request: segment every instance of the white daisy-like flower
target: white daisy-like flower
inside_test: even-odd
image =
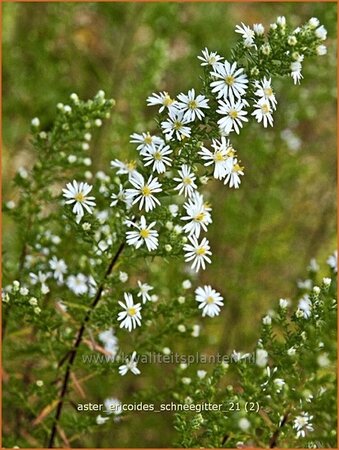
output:
[[[171,166],[171,159],[167,156],[172,153],[172,151],[169,146],[162,141],[160,145],[150,148],[144,156],[145,166],[149,166],[149,165],[153,164],[152,170],[158,173],[164,173],[166,170],[166,166]]]
[[[126,375],[128,371],[131,371],[134,375],[138,375],[141,373],[137,366],[136,355],[137,357],[136,351],[134,351],[131,356],[130,358],[126,358],[125,364],[119,366],[119,374],[122,376]]]
[[[122,412],[122,405],[120,401],[118,399],[114,398],[108,398],[104,400],[105,412],[108,414],[120,415]]]
[[[53,256],[49,263],[50,268],[54,271],[53,276],[59,283],[63,283],[63,276],[67,271],[67,266],[64,260],[60,259],[58,260],[56,256]]]
[[[200,303],[199,305],[199,309],[202,309],[202,315],[203,317],[207,316],[212,317],[218,316],[220,312],[220,307],[223,306],[223,297],[215,290],[209,285],[206,285],[202,287],[198,287],[195,291],[196,297],[195,295],[195,300]]]
[[[183,230],[191,236],[193,235],[197,238],[199,237],[201,229],[207,232],[207,227],[212,221],[210,213],[211,209],[204,201],[203,196],[197,192],[183,205],[186,212],[186,216],[181,217],[181,220],[188,221],[188,223],[184,225]]]
[[[147,152],[156,146],[160,145],[163,143],[163,139],[159,137],[152,135],[148,132],[144,133],[144,132],[141,134],[134,133],[129,137],[131,138],[130,142],[138,144],[137,149],[140,153],[142,155],[147,154]]]
[[[244,42],[244,46],[249,48],[250,47],[255,46],[254,42],[255,32],[248,26],[247,26],[243,23],[241,23],[241,26],[237,25],[235,29],[235,32],[241,34]]]
[[[243,125],[242,121],[243,122],[248,122],[247,113],[244,109],[244,103],[240,100],[235,103],[227,100],[225,101],[219,100],[219,109],[217,109],[217,113],[224,116],[218,122],[220,128],[225,134],[229,134],[233,129],[238,135]]]
[[[70,275],[67,279],[66,283],[69,289],[75,293],[77,295],[82,295],[88,292],[89,288],[88,283],[88,279],[84,274],[80,273],[75,276],[74,275]]]
[[[226,100],[230,99],[233,103],[235,99],[240,99],[245,93],[248,87],[248,80],[243,68],[237,68],[237,63],[235,62],[231,65],[227,60],[223,64],[219,64],[211,74],[214,77],[218,80],[210,83],[211,88],[212,86],[212,92],[217,94],[217,98],[219,99],[223,97]]]
[[[118,313],[118,321],[121,321],[120,328],[126,328],[130,332],[138,326],[141,326],[141,303],[134,304],[133,298],[131,294],[125,292],[124,295],[125,300],[125,304],[119,300],[119,304],[122,308],[124,310]]]
[[[264,26],[260,23],[256,24],[254,24],[253,27],[254,33],[259,36],[261,36],[265,33],[265,29]]]
[[[323,25],[320,26],[320,27],[315,30],[315,34],[318,39],[322,40],[326,40],[327,36],[327,31]]]
[[[226,185],[228,184],[230,188],[234,188],[236,189],[240,187],[241,181],[240,175],[243,176],[244,172],[243,171],[244,167],[240,166],[237,159],[232,157],[227,160],[226,173],[226,175],[224,180],[224,184]]]
[[[327,263],[335,273],[337,273],[337,269],[338,253],[336,249],[333,254],[329,256],[327,260],[326,261]]]
[[[297,438],[304,438],[308,432],[310,432],[314,431],[313,425],[312,425],[311,421],[313,418],[313,416],[311,416],[307,413],[302,411],[301,415],[298,416],[294,419],[293,426],[297,433],[296,434]]]
[[[104,345],[104,350],[110,354],[110,358],[113,359],[116,355],[118,351],[119,347],[118,346],[118,338],[114,335],[113,328],[109,329],[99,333],[99,339]]]
[[[117,205],[119,201],[125,204],[127,209],[130,209],[131,205],[132,207],[132,202],[131,198],[128,198],[126,194],[126,190],[123,187],[121,183],[119,186],[119,192],[117,193],[112,193],[111,196],[111,200],[110,206],[113,207]]]
[[[263,98],[261,98],[258,102],[253,105],[255,109],[252,113],[251,115],[255,117],[258,123],[262,122],[265,128],[269,125],[273,127],[273,122],[272,109],[269,100],[267,100]]]
[[[31,280],[31,284],[35,285],[39,283],[41,284],[41,291],[43,294],[47,294],[49,292],[49,288],[46,283],[51,274],[49,273],[44,273],[40,271],[38,271],[38,274],[32,273],[34,272],[29,273],[30,278]]]
[[[174,111],[170,111],[167,120],[162,122],[161,126],[165,135],[166,135],[166,139],[171,140],[174,134],[177,140],[181,141],[182,139],[190,137],[191,131],[190,127],[186,126],[189,122],[188,118],[184,118],[184,112],[176,110]]]
[[[153,194],[157,193],[162,191],[161,185],[162,184],[158,182],[158,178],[150,176],[147,182],[141,174],[135,173],[130,179],[130,183],[135,187],[126,190],[126,198],[130,201],[131,199],[133,205],[139,202],[139,211],[145,206],[146,213],[147,212],[155,208],[157,204],[160,205],[160,202]]]
[[[92,208],[96,205],[94,196],[88,196],[89,192],[91,191],[93,186],[91,186],[85,182],[81,182],[79,183],[75,180],[72,181],[74,182],[66,184],[66,188],[62,190],[63,192],[63,196],[67,199],[65,203],[68,204],[74,204],[72,211],[81,219],[84,214],[84,210],[85,210],[92,215]]]
[[[212,139],[212,147],[214,148],[214,152],[202,146],[199,154],[205,162],[204,165],[207,166],[214,164],[214,171],[213,176],[217,179],[221,179],[225,177],[226,173],[227,161],[231,155],[233,157],[234,151],[229,142],[225,137],[221,137],[220,141],[216,139]]]
[[[199,243],[195,236],[189,236],[190,243],[183,246],[185,253],[186,251],[185,257],[185,261],[188,262],[192,261],[191,268],[196,270],[197,273],[201,267],[204,271],[206,267],[205,262],[211,263],[211,259],[208,257],[212,254],[210,250],[209,241],[205,238]]]
[[[300,84],[300,81],[303,77],[301,73],[302,67],[301,62],[299,61],[295,61],[291,63],[290,68],[291,72],[290,74],[293,79],[295,85],[296,84]]]
[[[140,281],[138,281],[139,291],[137,295],[137,297],[141,297],[143,303],[144,305],[147,301],[151,301],[151,296],[149,293],[149,291],[153,290],[153,287],[147,284],[148,283],[143,283]]]
[[[195,191],[196,188],[197,190],[197,185],[195,183],[196,177],[189,166],[185,164],[183,164],[178,172],[179,176],[180,177],[175,177],[174,180],[175,181],[179,183],[174,189],[179,191],[179,195],[184,194],[185,197],[190,197]]]
[[[114,169],[118,169],[116,173],[118,174],[116,175],[123,175],[127,174],[129,178],[129,179],[137,173],[136,168],[136,161],[129,161],[123,162],[117,159],[110,161],[110,166]]]
[[[206,47],[203,51],[202,49],[202,55],[204,56],[198,56],[197,58],[202,61],[201,66],[212,66],[213,69],[217,68],[216,67],[224,58],[221,56],[216,52],[210,52]]]
[[[182,93],[177,96],[178,100],[177,108],[184,112],[184,119],[186,119],[190,122],[194,121],[197,117],[200,121],[205,115],[202,109],[209,108],[208,103],[208,99],[203,95],[195,95],[195,90],[191,88],[186,95]]]
[[[133,246],[138,249],[145,243],[148,250],[149,251],[155,250],[158,246],[158,232],[152,229],[157,222],[152,222],[151,224],[147,225],[145,217],[141,215],[140,223],[136,224],[132,222],[129,224],[137,229],[133,231],[126,231],[127,244]]]
[[[275,95],[271,86],[271,78],[267,80],[265,76],[263,79],[259,81],[255,81],[254,85],[257,90],[254,93],[257,97],[262,98],[269,101],[271,105],[274,110],[276,109],[277,101]]]
[[[164,92],[154,93],[150,96],[147,99],[147,105],[150,106],[160,105],[159,112],[163,112],[165,108],[167,108],[169,112],[177,110],[176,109],[176,104],[177,102],[173,99],[171,98],[167,92],[163,91]]]
[[[310,299],[308,295],[306,294],[299,300],[298,305],[298,307],[300,311],[302,311],[303,316],[307,319],[308,318],[311,316],[312,304]]]

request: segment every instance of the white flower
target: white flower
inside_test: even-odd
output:
[[[121,175],[128,174],[129,179],[137,173],[136,168],[136,162],[134,161],[129,161],[123,162],[117,159],[114,160],[110,162],[110,164],[113,169],[118,169],[117,171],[117,175]]]
[[[184,119],[186,119],[190,122],[194,121],[197,117],[200,121],[205,115],[202,109],[209,108],[208,104],[208,100],[205,96],[201,95],[195,96],[195,89],[189,90],[187,95],[182,93],[177,96],[178,100],[177,108],[184,112]]]
[[[88,279],[84,274],[80,273],[75,276],[74,275],[70,275],[67,279],[66,283],[69,289],[75,293],[76,295],[80,295],[84,294],[88,292]]]
[[[317,272],[319,270],[319,266],[315,258],[311,258],[310,262],[307,268],[309,271],[313,272]]]
[[[130,208],[132,205],[132,199],[127,197],[126,192],[126,191],[120,183],[119,188],[119,192],[117,193],[112,193],[111,196],[111,200],[110,206],[113,207],[117,205],[119,201],[125,204],[127,209],[131,209]]]
[[[96,422],[98,425],[102,425],[107,421],[109,420],[109,417],[104,417],[100,415],[99,414],[96,418]]]
[[[174,189],[179,191],[180,196],[183,192],[185,197],[191,197],[197,187],[195,183],[196,177],[189,166],[185,164],[183,164],[178,172],[179,176],[174,178],[174,181],[176,181],[179,183]]]
[[[311,315],[311,312],[312,304],[310,299],[308,295],[306,294],[299,300],[298,304],[298,308],[302,311],[304,318],[308,319]]]
[[[149,251],[155,250],[158,246],[158,232],[152,229],[157,222],[152,222],[151,224],[147,225],[145,217],[141,216],[139,224],[131,222],[131,226],[133,226],[138,230],[134,231],[129,231],[126,233],[127,243],[129,245],[133,245],[136,249],[140,248],[144,243]]]
[[[250,47],[255,46],[254,41],[255,34],[253,30],[249,27],[247,26],[243,23],[241,23],[241,26],[237,25],[235,29],[235,32],[241,34],[243,38],[245,47]]]
[[[290,347],[287,351],[288,356],[294,356],[296,354],[296,350],[295,347],[291,346],[293,347]]]
[[[327,353],[321,353],[317,358],[317,362],[320,367],[328,367],[330,363],[330,361]]]
[[[279,301],[279,305],[281,309],[286,309],[289,305],[290,304],[289,300],[281,298]]]
[[[327,49],[325,45],[320,45],[316,47],[316,52],[318,56],[322,56],[327,54]]]
[[[206,66],[210,65],[214,70],[219,63],[223,60],[223,57],[217,54],[217,52],[210,52],[206,47],[203,51],[202,49],[202,55],[204,56],[198,56],[198,59],[202,61],[201,66]]]
[[[254,85],[257,90],[254,93],[257,97],[262,98],[269,101],[271,105],[274,110],[276,109],[277,99],[276,101],[275,95],[271,86],[271,78],[267,80],[265,76],[263,79],[259,81],[255,81]]]
[[[64,282],[63,281],[63,276],[67,271],[67,266],[64,260],[63,259],[59,259],[59,261],[54,255],[49,262],[50,269],[51,268],[54,272],[53,277],[60,283]]]
[[[158,178],[150,176],[147,183],[141,174],[135,173],[130,179],[130,183],[135,187],[126,190],[126,196],[127,200],[132,200],[133,205],[139,202],[139,211],[145,206],[146,213],[156,207],[156,204],[160,205],[160,201],[152,194],[157,193],[162,191],[161,185],[158,181]]]
[[[205,162],[204,165],[207,166],[214,164],[214,171],[213,176],[217,179],[221,179],[225,177],[226,173],[227,161],[229,157],[233,150],[229,142],[225,137],[221,137],[221,141],[215,140],[217,139],[212,139],[212,147],[214,148],[214,152],[202,146],[199,154]]]
[[[256,35],[257,34],[259,36],[263,35],[265,31],[265,30],[264,26],[260,23],[259,24],[255,24],[253,25],[253,29]]]
[[[165,135],[167,140],[171,140],[174,133],[177,140],[181,141],[184,137],[190,137],[191,129],[185,125],[189,123],[189,120],[186,118],[184,118],[184,112],[182,111],[175,110],[169,112],[169,115],[166,121],[161,122],[161,126]]]
[[[199,305],[199,309],[202,309],[202,315],[203,317],[207,316],[212,317],[218,316],[220,311],[220,307],[223,306],[223,297],[209,285],[205,285],[204,287],[198,287],[195,291],[196,296],[195,300],[200,303]]]
[[[251,423],[250,422],[247,418],[243,417],[244,418],[239,419],[238,424],[239,428],[243,431],[245,432],[251,427]]]
[[[283,16],[278,16],[276,22],[280,27],[285,27],[286,25],[286,18]]]
[[[190,221],[184,225],[183,230],[191,236],[194,235],[198,238],[200,234],[201,228],[205,231],[207,231],[207,225],[212,223],[210,212],[211,208],[207,206],[204,200],[202,195],[197,192],[183,205],[186,212],[186,216],[181,217],[181,220]]]
[[[243,169],[244,169],[238,162],[237,158],[232,157],[227,160],[226,171],[226,175],[224,180],[224,184],[226,185],[228,184],[230,188],[234,187],[235,189],[239,188],[241,182],[240,175],[243,176],[244,174]]]
[[[99,337],[100,341],[104,344],[104,349],[111,355],[111,359],[115,357],[118,351],[118,338],[114,335],[113,331],[113,327],[109,329],[104,331],[100,333],[99,332]]]
[[[204,271],[205,269],[205,261],[212,263],[208,255],[212,255],[210,250],[209,241],[205,238],[199,243],[195,236],[189,236],[190,243],[184,245],[184,251],[186,252],[185,259],[186,262],[193,261],[191,267],[198,272],[201,266]]]
[[[183,377],[181,380],[183,384],[188,385],[191,383],[191,378],[187,377]]]
[[[219,100],[219,109],[217,109],[217,113],[225,116],[218,120],[219,127],[225,134],[229,134],[233,129],[238,135],[243,125],[242,122],[248,122],[247,114],[243,109],[245,105],[240,100],[236,103],[227,100],[225,101]]]
[[[266,350],[262,349],[257,349],[256,352],[256,364],[260,367],[265,367],[267,364],[268,358],[268,354]]]
[[[301,415],[297,416],[294,420],[293,424],[293,428],[298,432],[296,434],[297,438],[304,437],[306,436],[307,432],[312,431],[310,432],[314,431],[313,425],[312,425],[311,421],[313,418],[313,416],[311,416],[307,413],[302,411]]]
[[[194,337],[199,337],[200,333],[200,326],[196,324],[197,325],[193,325],[193,327],[191,335]]]
[[[46,284],[47,279],[50,277],[50,273],[44,273],[40,271],[39,271],[37,275],[31,272],[29,275],[31,279],[31,283],[34,285],[38,283],[42,284],[41,285],[41,291],[43,294],[47,294],[49,291],[49,289],[47,285]]]
[[[120,401],[118,399],[114,398],[108,398],[104,400],[105,412],[108,414],[120,415],[122,412],[122,405]]]
[[[335,273],[337,273],[337,269],[338,253],[336,249],[333,254],[328,257],[326,261],[327,263]]]
[[[182,288],[186,290],[190,289],[192,286],[192,284],[190,280],[188,279],[187,279],[183,281],[182,284]]]
[[[302,66],[300,61],[293,61],[290,66],[291,72],[290,74],[293,79],[295,85],[296,83],[300,84],[300,81],[303,77],[301,73]]]
[[[169,210],[169,211],[173,217],[176,217],[178,213],[179,209],[178,205],[176,204],[171,204],[171,206],[170,204],[168,208]]]
[[[118,313],[118,321],[121,321],[120,328],[126,328],[130,332],[138,326],[141,326],[141,303],[134,304],[133,298],[131,294],[125,292],[124,295],[125,300],[125,304],[119,301],[119,305],[123,308],[124,311]]]
[[[320,23],[318,18],[313,17],[311,18],[310,18],[308,22],[310,27],[312,28],[316,28],[318,27]]]
[[[151,135],[149,132],[145,133],[139,134],[135,133],[130,136],[131,139],[130,142],[138,144],[137,149],[138,150],[139,150],[141,155],[145,154],[154,147],[163,143],[163,139],[159,137]]]
[[[149,293],[149,291],[153,290],[153,287],[147,284],[148,283],[143,283],[140,281],[138,281],[139,291],[137,295],[137,297],[141,297],[142,301],[144,304],[148,301],[151,301],[151,297]]]
[[[160,105],[159,112],[161,113],[166,108],[167,108],[169,112],[174,111],[175,111],[176,107],[176,101],[170,97],[168,93],[164,91],[165,92],[154,93],[150,96],[147,99],[147,105],[149,106]]]
[[[272,321],[271,316],[267,315],[264,318],[263,316],[262,323],[265,325],[271,325]]]
[[[322,40],[326,40],[327,35],[327,31],[323,25],[320,26],[320,27],[315,30],[315,34],[318,39]]]
[[[211,75],[219,80],[210,83],[213,93],[217,93],[217,98],[222,98],[222,97],[226,100],[230,100],[234,103],[235,98],[240,99],[245,93],[247,89],[248,80],[243,68],[237,68],[237,63],[235,62],[231,65],[227,60],[223,64],[219,64],[211,74]]]
[[[207,373],[205,370],[198,370],[197,373],[198,378],[200,379],[204,379]]]
[[[135,361],[136,355],[136,351],[134,351],[131,356],[131,357],[126,359],[126,364],[119,366],[119,374],[122,376],[126,375],[127,372],[130,371],[135,375],[139,375],[141,373],[139,369],[137,367],[137,361]]]
[[[278,394],[286,383],[285,382],[282,378],[275,378],[273,381],[274,385],[278,388],[277,389]]]
[[[63,189],[63,196],[68,199],[64,202],[67,204],[74,204],[72,211],[78,216],[81,218],[84,214],[84,208],[88,213],[92,214],[92,210],[91,208],[95,206],[95,198],[92,196],[87,196],[92,189],[92,187],[85,182],[81,182],[79,183],[75,180],[73,180],[73,184],[68,182],[66,185],[66,189]]]
[[[128,274],[125,272],[120,271],[119,274],[119,280],[123,283],[127,282],[128,278]]]
[[[253,115],[256,119],[258,123],[262,122],[265,128],[269,125],[273,127],[273,119],[271,106],[269,101],[263,98],[253,105],[255,109],[252,113],[252,117]]]
[[[326,286],[324,287],[329,287],[331,284],[331,280],[332,282],[331,278],[327,277],[324,277],[322,281],[324,282],[322,283]]]
[[[153,164],[152,170],[158,173],[164,173],[166,170],[166,166],[171,166],[171,159],[167,156],[173,152],[168,145],[165,145],[163,141],[159,146],[155,146],[151,148],[147,151],[144,156],[145,166],[149,166],[149,165]]]

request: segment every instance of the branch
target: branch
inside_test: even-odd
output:
[[[57,407],[48,443],[48,448],[53,448],[59,420],[61,416],[71,374],[73,364],[82,341],[85,329],[93,311],[101,298],[104,287],[108,277],[112,271],[126,243],[123,242],[112,259],[103,279],[91,304],[87,311],[79,329],[77,335],[74,345],[68,354],[68,360]]]

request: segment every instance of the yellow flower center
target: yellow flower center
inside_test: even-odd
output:
[[[160,152],[158,151],[157,150],[154,154],[154,159],[158,161],[160,161],[162,158],[162,156]]]
[[[238,112],[235,110],[230,110],[229,115],[232,119],[236,119],[238,116]]]
[[[131,162],[127,162],[126,165],[127,169],[131,171],[133,171],[136,167],[136,161],[129,161]]]
[[[187,177],[183,178],[183,183],[186,185],[191,185],[192,183],[192,179],[190,177]]]
[[[144,143],[150,145],[148,144],[152,144],[152,139],[151,135],[147,134],[147,135],[144,139]]]
[[[127,311],[128,315],[132,317],[133,316],[136,314],[136,308],[132,307],[128,308]]]
[[[267,105],[266,103],[262,105],[261,108],[263,112],[264,113],[266,114],[270,112],[270,108],[268,104]]]
[[[179,130],[182,128],[182,124],[181,122],[176,120],[175,122],[174,120],[173,127],[174,129],[178,131]]]
[[[216,62],[216,58],[214,56],[210,56],[208,61],[210,65],[211,64],[212,65]]]
[[[200,247],[196,250],[196,254],[199,255],[204,255],[206,253],[206,249],[204,247]]]
[[[217,151],[214,156],[214,160],[217,162],[220,162],[225,161],[226,157],[221,153],[223,152]]]
[[[265,88],[264,90],[264,94],[267,96],[271,96],[273,93],[272,89],[270,88]]]
[[[143,186],[141,189],[141,193],[145,196],[149,196],[151,193],[151,188],[150,190],[149,186],[145,185],[147,186]]]
[[[238,172],[243,170],[244,168],[243,166],[242,168],[239,164],[235,164],[233,168],[233,172]]]
[[[229,75],[231,76],[224,77],[226,78],[224,79],[227,85],[231,86],[233,85],[235,80],[233,76]]]
[[[210,304],[214,303],[214,298],[211,296],[209,296],[208,298],[207,296],[206,303]]]
[[[228,147],[227,151],[227,155],[230,157],[234,156],[235,152],[236,151],[232,148],[234,147]]]
[[[196,109],[198,106],[197,102],[194,100],[190,101],[188,104],[188,108],[194,110],[192,109]]]
[[[74,199],[78,202],[82,203],[85,199],[85,195],[84,197],[83,193],[80,192],[78,193],[74,196]]]
[[[199,222],[203,220],[205,216],[205,214],[206,213],[202,212],[200,213],[197,215],[196,215],[194,219]]]
[[[175,100],[171,99],[171,97],[167,94],[164,98],[163,102],[164,106],[170,106],[174,101]]]
[[[141,237],[145,239],[149,237],[150,233],[151,232],[147,229],[141,229],[139,233]]]

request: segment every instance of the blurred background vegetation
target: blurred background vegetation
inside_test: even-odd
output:
[[[251,349],[257,337],[260,318],[279,297],[294,297],[297,293],[296,280],[303,277],[310,259],[315,256],[322,264],[336,246],[336,3],[211,3],[4,3],[3,9],[3,193],[5,202],[16,198],[10,182],[19,166],[29,168],[33,161],[29,140],[30,119],[38,115],[43,127],[48,128],[53,120],[57,102],[67,103],[71,93],[75,92],[82,98],[91,98],[100,88],[117,101],[112,116],[94,137],[91,147],[93,170],[110,171],[109,161],[114,158],[135,157],[135,150],[128,137],[134,131],[154,130],[153,109],[146,108],[146,97],[153,92],[165,90],[174,96],[192,87],[199,88],[199,64],[197,56],[205,46],[227,57],[238,36],[234,32],[235,25],[241,22],[248,24],[260,22],[267,26],[282,14],[296,27],[315,15],[328,30],[328,56],[305,61],[301,86],[294,86],[292,80],[272,80],[279,103],[274,128],[265,130],[259,125],[245,126],[241,136],[234,136],[232,141],[246,170],[241,188],[236,191],[224,188],[219,182],[209,185],[209,198],[213,206],[213,223],[209,229],[209,237],[214,255],[213,264],[200,277],[200,282],[208,282],[225,295],[226,303],[222,315],[204,330],[207,352],[230,352],[234,349],[246,351]],[[171,441],[171,428],[165,416],[152,415],[144,423],[143,442],[145,446],[168,446]],[[99,434],[86,440],[86,446],[138,446],[138,435],[129,436],[130,428],[121,426],[114,438]],[[8,250],[15,249],[15,224],[4,219],[3,239]],[[165,285],[171,287],[171,277],[177,276],[174,267],[163,274]],[[92,387],[106,395],[111,393],[94,383]],[[190,344],[186,344],[186,353],[192,349]],[[129,387],[127,382],[123,387],[128,393]],[[145,420],[145,414],[135,420]]]

